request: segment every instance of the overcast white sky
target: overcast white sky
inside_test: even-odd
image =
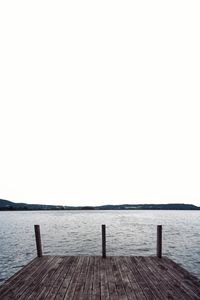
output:
[[[72,1],[13,1],[1,0],[0,5],[0,198],[18,202],[75,205],[98,205],[106,203],[157,203],[182,202],[200,205],[200,1],[161,1],[96,0]]]

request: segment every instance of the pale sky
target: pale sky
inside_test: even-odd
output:
[[[20,202],[68,205],[90,205],[132,203],[192,203],[200,206],[200,2],[188,0],[148,1],[109,0],[53,1],[15,1],[1,0],[0,5],[0,198]]]

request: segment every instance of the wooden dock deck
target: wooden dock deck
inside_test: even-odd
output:
[[[110,299],[115,300],[121,299],[124,300],[131,299],[129,300],[166,299],[177,299],[181,300],[188,299],[200,299],[200,283],[199,279],[192,275],[184,269],[171,260],[167,258],[132,256],[113,256],[105,258],[97,256],[44,256],[36,258],[23,268],[0,287],[0,300],[34,300],[49,299],[64,300],[79,299],[83,300],[98,299],[106,300]]]

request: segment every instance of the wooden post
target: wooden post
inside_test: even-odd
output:
[[[157,256],[158,258],[162,258],[162,225],[157,225]]]
[[[40,230],[40,226],[38,225],[34,225],[35,233],[36,246],[37,250],[37,255],[38,257],[42,257],[42,248],[41,239]]]
[[[102,225],[102,258],[106,258],[106,225]]]

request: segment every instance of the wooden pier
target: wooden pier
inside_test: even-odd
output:
[[[171,299],[177,299],[181,300],[188,299],[193,300],[200,299],[200,280],[171,260],[166,257],[162,257],[161,244],[162,237],[161,230],[163,229],[158,229],[157,252],[157,256],[150,256],[146,257],[138,256],[107,256],[106,251],[105,226],[102,232],[102,256],[42,256],[41,239],[39,229],[36,229],[37,252],[38,256],[3,284],[0,288],[0,300],[40,300],[45,299],[50,300],[56,299],[69,300],[73,299],[88,300],[94,299],[116,300],[120,299],[125,300],[140,300],[156,299],[160,300]]]

